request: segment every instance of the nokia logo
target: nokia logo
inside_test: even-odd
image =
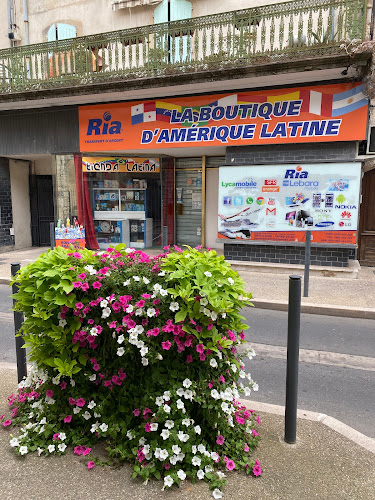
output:
[[[89,119],[87,131],[87,135],[105,135],[109,134],[112,135],[121,133],[121,121],[111,121],[112,116],[110,112],[106,111],[103,115],[103,119],[99,118]]]

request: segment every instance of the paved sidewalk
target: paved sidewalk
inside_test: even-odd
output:
[[[375,267],[361,267],[358,273],[358,278],[354,279],[332,276],[311,275],[309,285],[309,298],[302,297],[302,312],[371,319],[375,319]],[[246,283],[246,290],[252,292],[256,307],[273,309],[286,310],[288,304],[289,274],[295,274],[304,275],[301,267],[285,272],[281,265],[270,273],[270,267],[265,264],[263,268],[247,270],[246,265],[233,263],[232,266],[237,269]],[[43,248],[33,248],[4,253],[0,253],[0,283],[9,283],[10,277],[10,264],[17,261],[23,266],[34,260],[48,248]],[[145,250],[150,254],[154,255],[160,252],[157,250]]]
[[[259,412],[262,422],[261,431],[262,441],[254,456],[262,465],[263,475],[258,478],[247,477],[241,473],[227,473],[228,484],[224,489],[224,500],[310,500],[314,498],[321,500],[375,500],[375,455],[332,429],[322,422],[299,419],[297,430],[298,441],[296,446],[286,445],[282,440],[284,421],[282,416],[270,413],[265,404],[266,411]],[[181,488],[162,492],[162,482],[152,481],[146,486],[140,480],[131,480],[131,471],[129,465],[119,469],[104,467],[88,471],[82,458],[73,455],[71,450],[64,456],[39,457],[32,454],[25,457],[17,457],[8,445],[11,430],[0,429],[0,499],[5,500],[85,500],[89,499],[104,500],[130,499],[135,500],[213,500],[206,483],[199,482],[194,485],[187,480]],[[9,366],[5,368],[0,365],[0,413],[7,408],[5,398],[16,388],[16,370]]]

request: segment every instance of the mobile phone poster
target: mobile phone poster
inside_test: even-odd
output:
[[[311,231],[313,243],[320,243],[353,245],[357,244],[357,235],[361,170],[361,163],[321,163],[319,164],[288,164],[267,166],[224,166],[219,168],[218,238],[225,240],[247,240],[293,242],[304,242],[306,231]]]

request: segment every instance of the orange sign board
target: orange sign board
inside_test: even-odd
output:
[[[257,144],[273,144],[365,140],[368,111],[368,99],[364,92],[364,84],[352,83],[325,85],[247,92],[191,96],[159,100],[114,103],[79,107],[80,150],[85,152],[165,149],[179,147]]]
[[[57,247],[61,247],[69,249],[71,244],[75,249],[85,248],[85,239],[56,239],[55,242],[55,246]]]
[[[312,242],[315,243],[343,244],[354,245],[357,243],[357,233],[354,231],[311,231]],[[291,231],[264,231],[256,232],[256,231],[251,233],[251,234],[247,241],[251,240],[256,241],[271,241],[294,242],[306,242],[306,236],[305,232]],[[218,238],[227,241],[231,241],[224,236],[219,234]],[[239,237],[235,240],[242,240]]]

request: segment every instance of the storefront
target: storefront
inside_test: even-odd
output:
[[[197,245],[203,244],[222,249],[228,258],[253,259],[251,250],[254,246],[273,248],[273,262],[284,262],[280,254],[287,253],[286,246],[298,248],[303,242],[306,228],[313,230],[313,247],[322,248],[317,264],[327,262],[322,251],[343,249],[344,260],[355,255],[358,242],[358,224],[361,165],[357,158],[356,142],[365,139],[368,119],[368,102],[361,82],[224,94],[215,94],[136,102],[126,102],[79,107],[79,118],[82,180],[88,190],[85,218],[91,219],[98,246],[121,242],[140,248],[158,247],[165,243]],[[270,261],[267,256],[258,253],[254,260]]]

